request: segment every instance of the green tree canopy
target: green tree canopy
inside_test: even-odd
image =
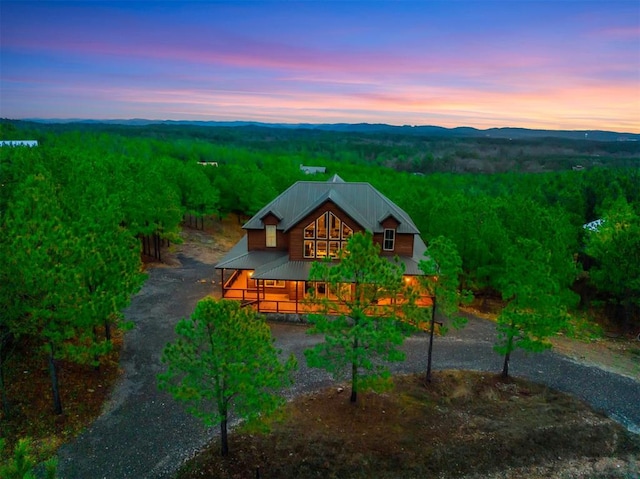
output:
[[[430,337],[427,362],[426,383],[431,382],[432,350],[435,326],[436,309],[446,317],[452,319],[454,326],[460,327],[466,323],[466,319],[458,314],[460,304],[467,303],[472,299],[471,293],[461,289],[461,279],[463,272],[461,258],[454,243],[444,236],[438,236],[429,242],[429,247],[425,254],[426,258],[420,262],[420,268],[425,274],[422,283],[431,297],[433,302],[430,315],[429,328]]]
[[[618,321],[626,330],[630,327],[633,314],[640,306],[640,216],[624,198],[620,198],[603,214],[603,221],[595,230],[588,232],[587,238],[586,251],[595,261],[589,272],[590,281],[600,291],[606,294],[609,301],[619,308]]]
[[[404,354],[398,349],[410,330],[397,320],[401,314],[412,309],[413,294],[406,286],[403,280],[403,266],[379,255],[379,245],[374,244],[370,232],[353,234],[345,250],[339,252],[339,262],[314,262],[310,272],[309,281],[326,285],[327,289],[324,294],[317,288],[313,291],[310,303],[319,313],[310,315],[309,319],[313,326],[309,332],[325,334],[325,341],[304,352],[309,366],[323,368],[337,378],[343,378],[350,369],[351,381],[351,402],[357,401],[357,393],[362,387],[372,386],[381,379],[389,378],[389,372],[385,362],[404,360]],[[394,300],[404,295],[409,303],[402,304]]]
[[[261,316],[250,308],[242,308],[238,301],[206,299],[199,301],[191,318],[181,320],[176,327],[177,339],[165,347],[161,360],[167,365],[167,371],[158,375],[160,388],[169,392],[176,400],[186,403],[190,413],[199,418],[209,427],[220,425],[221,439],[221,453],[224,457],[228,452],[227,425],[231,411],[241,418],[250,419],[274,411],[284,400],[275,394],[278,389],[289,383],[290,375],[296,364],[293,356],[283,365],[279,359],[279,350],[274,347],[269,327]]]
[[[550,252],[534,239],[519,239],[506,248],[506,266],[498,279],[503,298],[506,304],[497,319],[498,338],[493,350],[504,356],[502,376],[508,376],[511,353],[517,348],[532,352],[539,352],[552,347],[548,338],[556,334],[567,325],[569,319],[567,308],[575,305],[576,295],[571,292],[563,282],[563,273],[554,273],[555,269]],[[567,268],[572,269],[572,263],[567,261]]]

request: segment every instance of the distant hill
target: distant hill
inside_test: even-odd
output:
[[[266,123],[246,121],[207,121],[173,120],[124,119],[104,120],[77,119],[28,119],[27,121],[49,124],[53,123],[97,125],[119,125],[144,126],[160,124],[169,125],[188,125],[204,127],[240,127],[253,126],[271,128],[298,129],[361,133],[393,133],[429,137],[486,138],[515,139],[558,138],[577,140],[616,141],[640,141],[640,134],[616,132],[599,130],[549,130],[518,128],[513,127],[482,129],[470,127],[462,127],[448,128],[437,126],[412,126],[408,125],[400,126],[381,124],[359,123],[355,124],[345,123],[323,124],[299,123],[295,124],[283,123]]]

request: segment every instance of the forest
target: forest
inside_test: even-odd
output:
[[[180,241],[181,226],[208,216],[224,217],[232,213],[246,219],[297,180],[322,181],[337,173],[346,181],[367,181],[410,214],[427,243],[443,235],[455,245],[462,260],[462,287],[473,291],[480,305],[488,298],[508,302],[515,271],[527,271],[527,265],[536,264],[536,272],[578,319],[592,323],[595,316],[603,327],[625,334],[640,332],[640,144],[633,142],[544,139],[454,138],[386,133],[377,134],[255,127],[217,127],[156,125],[134,126],[113,125],[45,124],[4,120],[0,124],[0,140],[38,140],[38,147],[0,147],[0,308],[0,386],[4,417],[10,414],[3,371],[27,340],[33,353],[41,356],[50,373],[56,414],[64,410],[57,391],[57,366],[59,359],[97,367],[110,348],[113,328],[129,328],[121,312],[143,284],[142,253],[160,258],[160,243]],[[299,169],[301,164],[326,167],[326,174],[306,175]],[[602,220],[596,228],[583,226],[595,220]]]

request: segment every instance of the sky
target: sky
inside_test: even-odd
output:
[[[35,2],[0,0],[0,117],[16,119],[123,119],[245,121],[288,123],[374,123],[477,127],[514,127],[575,130],[596,129],[640,133],[640,0],[555,0],[533,1],[518,0],[230,1],[43,1]]]

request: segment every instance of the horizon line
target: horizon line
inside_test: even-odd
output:
[[[316,123],[306,122],[268,122],[256,120],[217,120],[187,119],[174,119],[168,118],[158,119],[138,117],[124,118],[83,118],[75,117],[71,118],[51,117],[8,118],[4,117],[0,120],[7,121],[43,122],[60,123],[89,122],[101,123],[128,122],[140,121],[138,122],[159,123],[171,122],[182,123],[240,123],[271,126],[288,126],[292,127],[305,125],[316,126],[348,125],[353,126],[361,125],[378,126],[397,128],[437,128],[445,130],[470,129],[478,131],[503,130],[510,129],[517,130],[584,133],[593,132],[600,132],[640,136],[640,132],[610,130],[602,129],[568,129],[534,128],[518,126],[497,126],[482,128],[466,125],[460,125],[453,127],[449,127],[433,124],[403,124],[359,122],[320,122]]]

